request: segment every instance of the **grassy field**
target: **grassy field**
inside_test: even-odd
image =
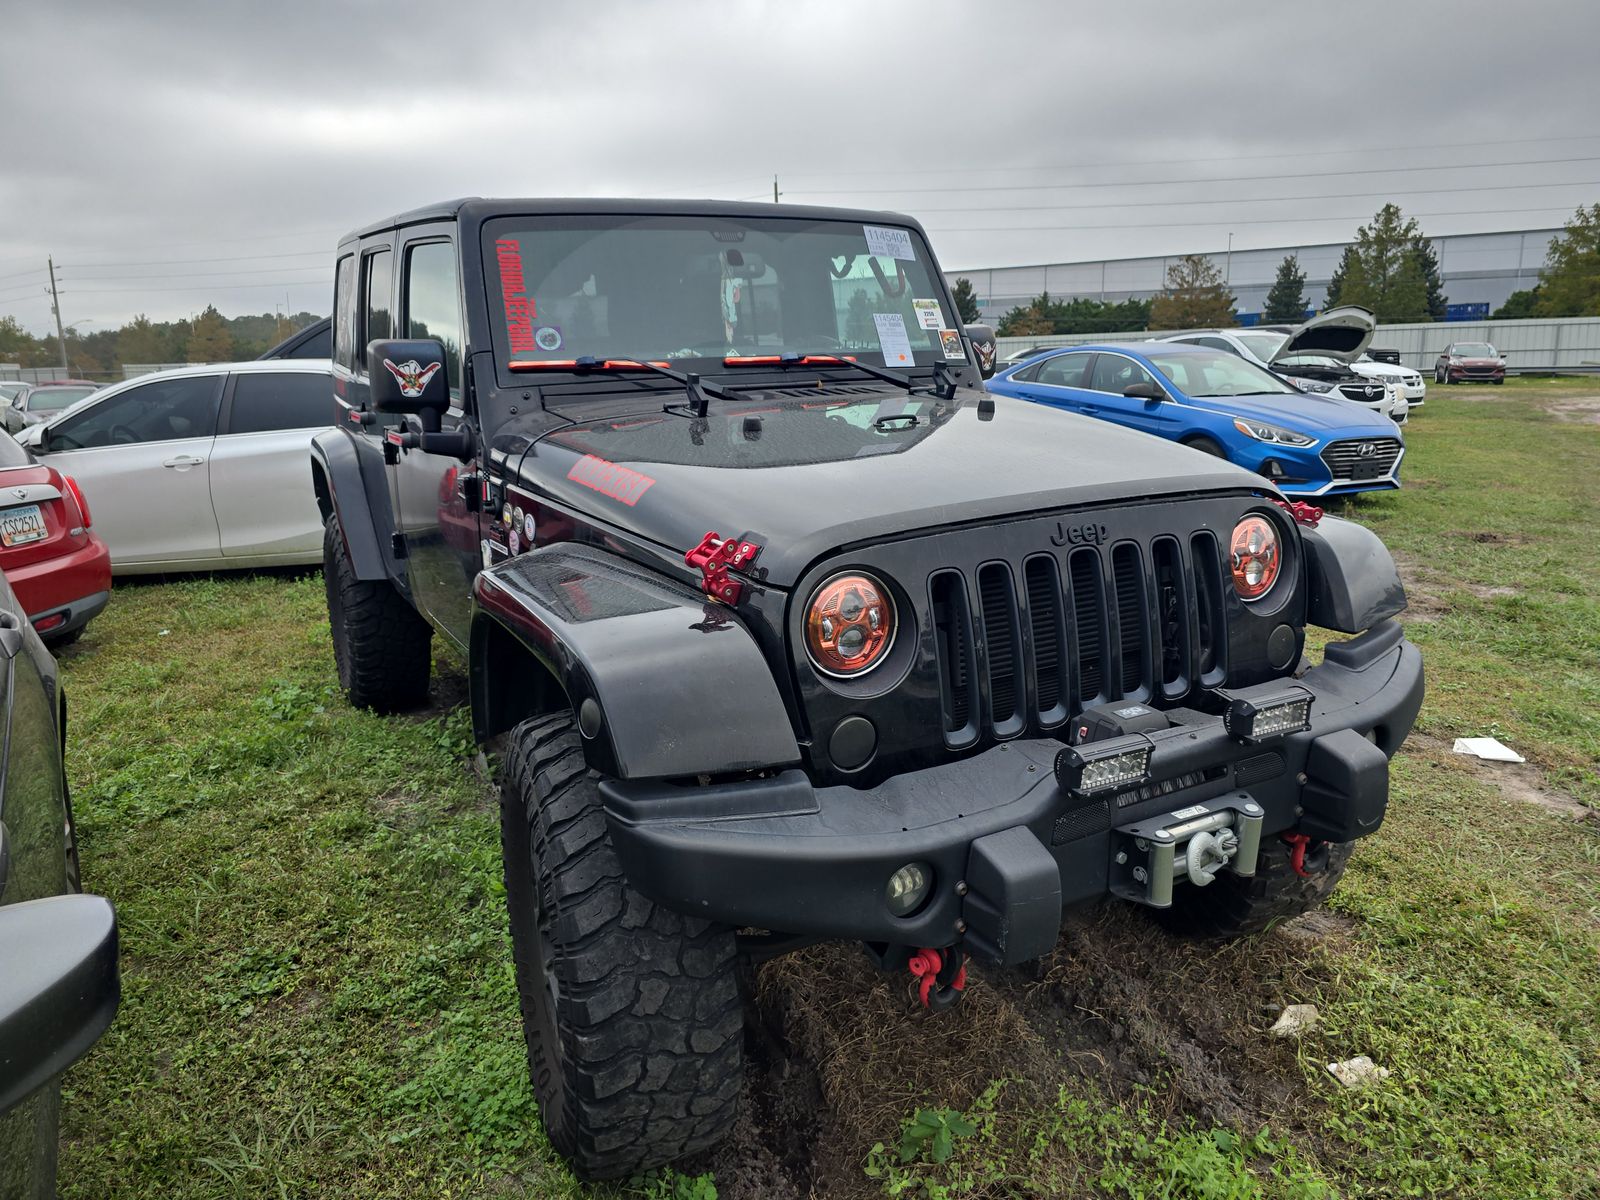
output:
[[[492,790],[474,762],[459,677],[444,663],[432,712],[386,721],[349,709],[336,693],[319,577],[240,577],[119,585],[112,607],[63,658],[73,715],[69,767],[82,832],[85,884],[117,901],[124,944],[124,1007],[110,1033],[68,1077],[61,1182],[66,1197],[519,1196],[1099,1196],[1216,1198],[1353,1196],[1570,1197],[1600,1194],[1600,819],[1600,505],[1600,386],[1517,379],[1503,388],[1436,388],[1407,433],[1406,490],[1351,505],[1400,555],[1415,604],[1409,631],[1427,655],[1430,695],[1417,734],[1396,762],[1390,820],[1359,851],[1331,910],[1227,949],[1181,943],[1119,907],[1082,913],[1038,969],[980,975],[960,1009],[932,1020],[911,1013],[900,981],[876,975],[851,948],[821,947],[764,967],[754,985],[748,1115],[728,1148],[704,1162],[594,1194],[574,1183],[542,1142],[526,1082],[504,925]],[[1527,767],[1491,769],[1449,752],[1454,736],[1492,733],[1527,755]],[[1355,1093],[1335,1084],[1324,1065],[1362,1052],[1393,1072],[1381,1086]],[[1275,1005],[1316,1002],[1323,1024],[1297,1044],[1267,1038]]]

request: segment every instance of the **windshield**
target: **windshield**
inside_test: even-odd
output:
[[[38,413],[60,411],[95,391],[93,387],[43,387],[31,392],[26,401],[28,411]]]
[[[484,250],[497,352],[506,360],[562,362],[584,357],[665,359],[673,362],[796,353],[861,355],[862,362],[904,368],[966,358],[959,327],[929,251],[917,233],[901,228],[829,220],[609,215],[500,219],[485,227]]]
[[[1476,357],[1491,358],[1496,357],[1496,353],[1492,345],[1485,343],[1464,343],[1454,346],[1454,354],[1461,357]]]
[[[1192,398],[1225,397],[1249,395],[1301,395],[1298,391],[1274,375],[1230,353],[1206,349],[1179,351],[1148,351],[1144,355],[1179,391]]]
[[[1251,353],[1264,362],[1270,362],[1289,338],[1286,334],[1270,332],[1258,332],[1256,333],[1235,333],[1234,335]]]
[[[0,382],[0,401],[10,401],[16,396],[23,386],[22,382]]]

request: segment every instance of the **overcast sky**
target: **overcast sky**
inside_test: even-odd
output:
[[[893,208],[922,218],[947,269],[1224,249],[1230,231],[1235,249],[1345,240],[1385,199],[1395,199],[1432,234],[1549,227],[1600,196],[1600,4],[1423,2],[1289,4],[844,2],[507,2],[78,0],[54,4],[7,0],[0,9],[0,309],[37,333],[50,327],[44,259],[56,256],[64,319],[86,332],[118,325],[135,311],[170,319],[214,302],[225,314],[330,308],[332,249],[340,232],[383,215],[459,194],[770,197],[775,172],[785,201]]]

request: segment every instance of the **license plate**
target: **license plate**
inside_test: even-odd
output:
[[[1361,481],[1379,478],[1387,473],[1387,469],[1383,462],[1375,459],[1366,461],[1358,460],[1353,464],[1351,475],[1352,480]]]
[[[25,505],[4,510],[0,515],[0,545],[10,547],[43,539],[48,534],[39,505]]]

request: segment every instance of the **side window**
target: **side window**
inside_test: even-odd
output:
[[[355,366],[355,258],[351,254],[339,259],[337,266],[335,308],[333,327],[333,358],[339,365],[349,369]]]
[[[1032,382],[1037,380],[1042,363],[1033,363],[1010,375],[1010,380],[1021,382]]]
[[[1093,381],[1090,386],[1097,391],[1121,395],[1126,387],[1134,383],[1155,382],[1150,373],[1133,360],[1114,354],[1099,354],[1093,370]]]
[[[1081,388],[1087,386],[1086,377],[1092,355],[1085,353],[1074,353],[1054,357],[1048,360],[1042,365],[1038,378],[1040,383],[1058,386]]]
[[[334,404],[330,377],[321,372],[302,372],[236,374],[227,433],[239,434],[324,427],[331,423]]]
[[[332,357],[332,349],[331,345],[332,335],[331,329],[323,329],[281,357],[289,359],[327,359]]]
[[[50,449],[65,450],[139,444],[194,437],[211,437],[216,431],[222,376],[209,375],[162,380],[136,387],[109,398],[79,414],[64,419],[50,433]]]
[[[413,245],[406,250],[403,321],[404,338],[435,339],[442,343],[452,397],[460,397],[462,332],[455,249],[449,241]]]
[[[391,308],[392,253],[387,248],[365,256],[363,264],[363,306],[361,328],[357,341],[355,359],[359,367],[366,368],[366,347],[371,341],[390,339],[394,335]]]
[[[1200,345],[1233,354],[1237,354],[1236,349],[1227,341],[1218,337],[1202,337],[1194,340]]]

